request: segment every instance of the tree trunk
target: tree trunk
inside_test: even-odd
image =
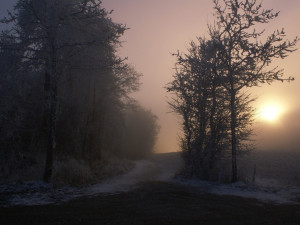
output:
[[[56,110],[57,106],[57,72],[56,68],[57,58],[57,52],[55,36],[55,14],[56,12],[54,7],[51,12],[51,18],[52,18],[51,22],[52,24],[50,32],[49,41],[49,56],[50,60],[49,67],[50,65],[49,83],[50,87],[49,94],[49,113],[48,136],[48,143],[46,155],[46,160],[43,180],[48,183],[51,179],[52,173],[53,172],[54,154],[56,146],[56,118],[57,114]]]
[[[215,117],[217,104],[216,95],[216,88],[217,86],[215,81],[213,81],[213,84],[211,92],[212,101],[212,105],[210,111],[210,125],[211,131],[209,143],[209,147],[210,151],[216,150],[217,144],[217,139],[216,128]]]
[[[56,113],[57,99],[56,88],[52,87],[50,91],[50,100],[49,105],[50,111],[49,109],[50,114],[49,114],[48,137],[48,143],[46,157],[46,162],[43,180],[48,183],[49,182],[50,182],[53,170],[53,163],[54,163],[53,159],[54,153],[56,146],[56,138],[55,134],[56,120]]]
[[[193,177],[194,169],[194,165],[192,151],[191,140],[192,136],[192,132],[190,128],[190,124],[188,112],[192,111],[189,109],[187,110],[183,110],[184,126],[186,131],[186,135],[185,138],[187,142],[187,159],[186,167],[188,164],[188,167],[187,167],[190,174],[190,177]]]
[[[232,138],[231,142],[232,146],[232,182],[236,182],[237,180],[237,148],[236,131],[236,126],[237,128],[236,121],[236,104],[235,106],[236,100],[236,95],[235,90],[231,90],[231,132]]]

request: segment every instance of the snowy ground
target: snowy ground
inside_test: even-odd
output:
[[[230,195],[251,198],[255,198],[259,200],[281,204],[300,204],[300,191],[299,187],[283,187],[274,180],[261,179],[257,178],[255,185],[247,185],[241,182],[232,184],[221,184],[196,180],[185,180],[173,179],[174,175],[178,169],[182,166],[182,162],[178,154],[161,154],[155,156],[148,160],[143,160],[137,161],[134,169],[126,174],[109,179],[105,182],[82,188],[67,187],[59,188],[53,188],[51,185],[40,182],[13,183],[5,185],[0,185],[0,205],[4,206],[25,205],[34,205],[57,204],[68,201],[75,198],[85,196],[89,197],[96,196],[100,194],[110,195],[132,190],[141,182],[161,181],[166,182],[173,182],[179,184],[196,187],[199,191],[222,195]]]
[[[266,185],[267,184],[278,183],[274,180],[262,179],[258,179],[258,182],[255,184],[246,184],[242,182],[238,182],[231,184],[222,184],[210,182],[195,180],[183,180],[179,181],[181,184],[196,187],[201,191],[203,191],[214,194],[221,195],[229,195],[247,198],[254,198],[264,202],[268,202],[278,204],[300,204],[300,191],[299,187],[293,186],[286,187],[277,185],[276,186]],[[259,185],[260,182],[264,185]]]
[[[139,182],[160,181],[171,181],[177,171],[182,164],[178,154],[162,154],[160,155],[156,155],[148,160],[142,160],[136,161],[134,169],[123,175],[117,176],[102,183],[92,185],[88,187],[80,187],[82,188],[71,187],[55,188],[48,184],[38,181],[19,183],[13,183],[4,185],[0,185],[0,205],[4,206],[27,205],[34,205],[57,204],[68,201],[75,198],[86,196],[95,196],[101,194],[111,195],[112,194],[116,194],[134,189]]]

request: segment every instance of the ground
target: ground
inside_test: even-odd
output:
[[[237,225],[300,225],[300,190],[299,185],[293,186],[281,185],[273,179],[261,178],[257,177],[256,182],[251,184],[240,182],[232,184],[224,184],[187,179],[174,179],[174,175],[182,166],[182,161],[179,154],[158,154],[149,159],[137,161],[134,170],[101,183],[85,187],[55,187],[38,181],[0,185],[0,225],[112,225],[116,224],[121,225],[148,225],[152,224],[159,225],[167,224],[172,225],[180,224],[187,225]],[[281,170],[277,167],[273,167],[272,174]],[[288,169],[286,173],[292,173]]]
[[[140,184],[138,188],[128,192],[106,195],[108,194],[101,194],[95,197],[83,197],[64,203],[57,205],[29,206],[22,206],[4,207],[0,208],[0,224],[7,225],[74,225],[80,224],[89,225],[121,224],[124,225],[144,224],[143,225],[157,224],[161,225],[166,224],[183,224],[187,225],[192,224],[206,225],[211,224],[217,224],[232,225],[236,224],[285,225],[285,224],[294,225],[300,224],[300,205],[294,204],[287,205],[283,204],[265,203],[252,199],[230,196],[210,194],[206,192],[199,191],[197,188],[176,183],[160,182],[148,182]]]

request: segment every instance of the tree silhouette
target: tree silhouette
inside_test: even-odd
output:
[[[44,85],[39,84],[42,90],[34,95],[45,95],[44,100],[37,103],[44,109],[46,116],[44,124],[47,131],[46,163],[44,173],[44,180],[49,182],[53,171],[54,154],[60,151],[64,153],[71,151],[73,157],[100,159],[103,148],[112,149],[113,143],[112,139],[123,129],[117,128],[117,123],[124,119],[121,114],[122,108],[128,98],[128,93],[137,89],[139,85],[138,79],[141,75],[117,56],[116,49],[120,44],[119,38],[127,28],[123,24],[114,23],[109,16],[111,14],[103,8],[100,1],[84,0],[19,0],[10,16],[1,21],[7,23],[12,23],[12,29],[2,32],[0,38],[0,54],[4,57],[15,52],[14,56],[17,62],[14,66],[26,84],[33,89],[38,89],[33,85],[44,78]],[[28,84],[30,76],[35,76],[32,83]],[[19,89],[21,85],[15,81]]]
[[[184,137],[182,141],[182,148],[188,159],[186,163],[190,170],[199,174],[198,170],[212,170],[216,152],[223,152],[227,149],[231,149],[232,181],[237,181],[237,152],[250,147],[249,140],[253,118],[253,109],[250,104],[255,100],[245,93],[245,89],[264,83],[270,84],[274,81],[292,81],[292,77],[285,78],[282,69],[269,67],[274,58],[286,58],[290,52],[296,51],[295,47],[299,39],[297,37],[292,41],[284,40],[285,34],[284,30],[276,31],[263,41],[264,31],[257,31],[254,27],[258,24],[265,24],[279,15],[271,10],[266,10],[255,0],[214,0],[215,17],[216,21],[214,25],[208,25],[209,40],[198,38],[199,44],[192,43],[186,55],[176,54],[177,60],[174,80],[167,86],[167,90],[175,94],[170,104],[173,110],[182,116]],[[209,162],[207,167],[203,164],[205,160]],[[195,169],[196,165],[200,165],[199,169]]]
[[[228,155],[228,151],[230,144],[230,99],[225,88],[222,84],[222,75],[223,68],[218,47],[218,42],[214,40],[206,40],[198,37],[198,42],[191,42],[190,47],[187,54],[175,54],[177,59],[176,66],[176,71],[173,77],[173,81],[167,85],[167,91],[173,93],[173,99],[169,103],[172,109],[182,117],[183,121],[182,125],[184,135],[181,140],[181,146],[184,154],[183,155],[186,163],[185,172],[188,176],[196,176],[205,179],[224,179],[219,177],[221,170],[221,163]],[[249,127],[252,121],[251,118],[253,110],[250,105],[252,99],[247,95],[243,94],[238,96],[237,100],[238,112],[238,123],[237,128],[240,147],[243,141],[248,140],[251,133]],[[240,150],[244,149],[250,145],[246,145]]]
[[[209,40],[209,41],[199,38],[197,43],[191,42],[188,53],[183,55],[179,53],[175,55],[177,59],[176,66],[176,71],[173,77],[174,79],[167,87],[168,92],[172,92],[174,96],[173,100],[169,103],[172,109],[177,113],[183,117],[183,130],[184,136],[181,141],[182,148],[186,165],[185,171],[190,176],[196,176],[207,179],[212,175],[210,171],[214,166],[215,160],[228,146],[226,139],[228,135],[226,114],[226,97],[223,93],[224,89],[221,85],[216,72],[218,67],[218,51],[215,46],[216,42]]]
[[[284,81],[290,81],[294,79],[291,77],[284,78],[283,69],[274,68],[270,68],[269,65],[273,59],[278,58],[284,59],[288,54],[296,50],[295,47],[299,39],[297,37],[292,41],[283,40],[285,36],[284,29],[276,31],[267,37],[265,41],[261,41],[264,31],[257,31],[254,25],[261,24],[265,24],[279,15],[279,13],[272,10],[263,9],[261,4],[258,4],[256,0],[214,0],[214,4],[216,23],[214,26],[209,26],[209,33],[210,37],[218,42],[223,68],[222,79],[222,83],[229,94],[230,98],[230,104],[231,122],[230,120],[231,132],[232,164],[232,182],[237,180],[237,126],[237,97],[243,88],[248,87],[257,86],[261,83],[270,83],[277,80]]]

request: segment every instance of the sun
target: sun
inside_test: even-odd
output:
[[[272,104],[267,104],[262,107],[260,115],[261,119],[271,122],[275,122],[279,117],[282,112],[282,107],[278,106],[280,105]]]

